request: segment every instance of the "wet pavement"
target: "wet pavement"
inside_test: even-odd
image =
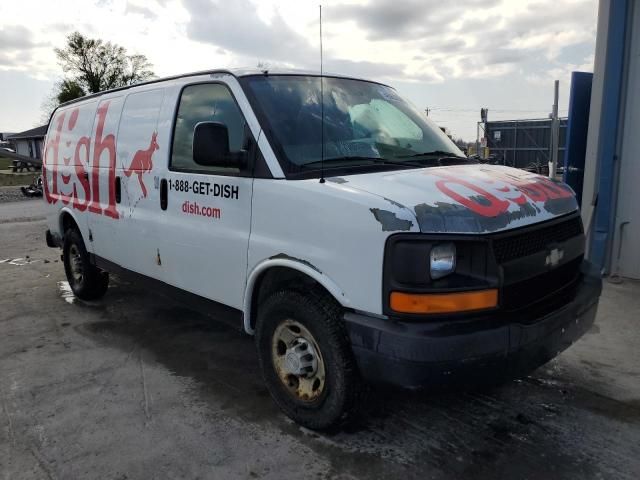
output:
[[[302,429],[284,417],[273,404],[260,376],[252,338],[130,283],[115,280],[102,301],[85,303],[73,297],[66,283],[58,251],[44,246],[45,225],[38,210],[16,222],[0,206],[0,290],[0,475],[4,478],[95,479],[192,478],[403,478],[528,478],[599,478],[634,479],[640,477],[640,321],[640,284],[628,280],[621,284],[606,284],[596,325],[580,342],[531,376],[492,389],[424,394],[373,391],[361,422],[348,430],[321,434]]]

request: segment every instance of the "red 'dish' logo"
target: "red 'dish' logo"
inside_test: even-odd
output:
[[[54,124],[48,133],[43,161],[44,195],[48,203],[54,204],[60,201],[65,205],[70,205],[75,209],[118,219],[121,215],[117,208],[115,187],[116,169],[116,135],[105,131],[106,120],[111,101],[106,101],[100,105],[95,114],[95,133],[91,136],[82,136],[78,133],[74,135],[78,123],[79,109],[75,108],[70,112],[61,112],[55,117]],[[142,198],[147,197],[148,192],[142,177],[153,169],[152,155],[159,147],[157,140],[157,132],[153,132],[148,148],[135,153],[129,167],[122,169],[127,178],[136,173],[142,192]],[[100,178],[107,173],[107,186],[106,199],[101,197]],[[61,150],[68,152],[60,160]],[[60,167],[64,167],[64,171],[60,171]]]
[[[49,132],[47,136],[47,143],[43,160],[44,194],[48,203],[54,204],[59,200],[66,205],[71,203],[72,207],[82,211],[87,210],[92,213],[104,215],[115,219],[119,218],[115,198],[115,172],[116,150],[115,136],[111,134],[104,134],[104,126],[110,102],[106,101],[96,110],[96,128],[93,140],[89,137],[83,135],[77,139],[73,158],[76,180],[67,174],[61,174],[63,186],[58,183],[60,144],[62,133],[72,133],[76,126],[78,115],[78,109],[74,109],[71,113],[65,131],[65,120],[66,112],[61,113],[56,120],[54,130]],[[108,170],[108,198],[104,209],[100,200],[100,188],[99,179],[101,170]],[[103,153],[107,153],[108,163],[101,168],[100,160]],[[85,194],[82,200],[79,195],[78,183]],[[89,153],[92,143],[93,157],[90,165],[89,161]],[[63,160],[65,166],[69,165],[71,158],[66,156]],[[71,191],[62,189],[72,182],[73,186]],[[71,147],[73,142],[67,141],[65,146]],[[49,178],[51,178],[51,187],[49,187]]]
[[[530,202],[540,202],[544,203],[573,197],[572,191],[566,186],[541,176],[519,176],[523,173],[514,174],[493,170],[483,172],[483,175],[473,175],[466,178],[460,175],[455,175],[455,171],[446,171],[439,170],[425,172],[438,178],[435,183],[436,187],[443,193],[460,204],[477,214],[484,217],[495,217],[508,212],[511,204],[522,206]],[[464,172],[477,173],[477,170],[460,170]]]

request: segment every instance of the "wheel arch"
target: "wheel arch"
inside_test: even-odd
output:
[[[254,267],[248,277],[245,291],[243,309],[243,326],[246,333],[254,335],[255,320],[259,298],[265,280],[271,275],[288,272],[288,276],[279,284],[281,285],[294,278],[305,278],[317,284],[325,290],[336,302],[344,307],[350,307],[350,301],[345,292],[329,277],[308,262],[283,255],[262,261]]]
[[[59,231],[61,232],[61,236],[63,237],[67,229],[73,226],[75,226],[81,234],[83,234],[81,226],[81,223],[77,217],[76,213],[71,209],[67,207],[63,207],[60,211],[58,219],[59,223]]]

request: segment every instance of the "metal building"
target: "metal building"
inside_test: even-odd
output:
[[[552,120],[548,118],[538,119],[491,121],[485,123],[485,137],[490,153],[496,156],[499,163],[518,168],[538,169],[542,167],[546,168],[551,158],[551,130]],[[561,118],[559,129],[559,157],[563,159],[566,140],[567,118]]]
[[[598,28],[585,166],[582,206],[583,218],[588,236],[588,256],[607,273],[640,279],[640,179],[640,0],[599,0]]]

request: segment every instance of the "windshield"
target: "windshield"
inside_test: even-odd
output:
[[[286,173],[292,173],[319,170],[324,148],[325,168],[346,167],[368,165],[426,166],[437,165],[437,159],[446,156],[464,157],[462,153],[440,129],[389,87],[371,82],[340,78],[324,77],[323,85],[324,111],[324,129],[322,123],[321,82],[318,76],[267,75],[246,77],[242,79],[249,98]]]

